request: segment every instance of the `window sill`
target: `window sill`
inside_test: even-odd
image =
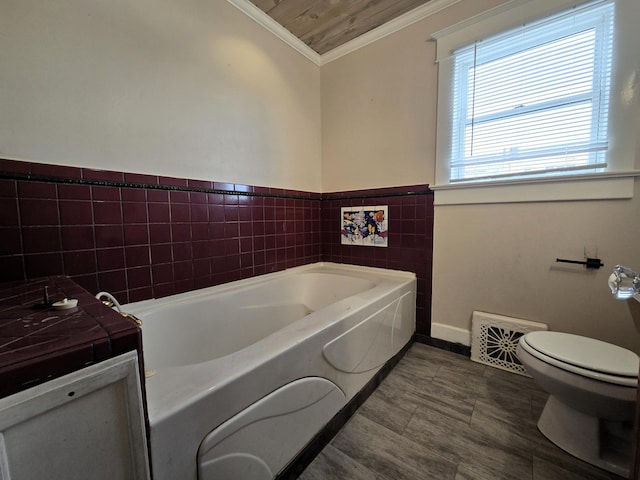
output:
[[[634,177],[640,176],[640,170],[609,172],[597,174],[579,175],[498,181],[435,185],[430,187],[434,192],[434,205],[450,205],[496,203],[511,203],[557,201],[617,199],[627,199],[633,197]]]

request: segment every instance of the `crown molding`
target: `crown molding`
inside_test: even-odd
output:
[[[427,3],[412,10],[342,45],[335,48],[321,56],[321,64],[326,64],[389,35],[409,26],[442,10],[461,1],[462,0],[432,0]]]
[[[248,0],[226,0],[231,4],[307,58],[317,65],[321,66],[337,59],[387,36],[461,1],[462,0],[433,0],[406,13],[322,55],[316,52]]]
[[[264,28],[272,33],[314,63],[319,66],[321,65],[321,56],[270,17],[264,12],[248,0],[228,0],[228,2],[244,13]]]

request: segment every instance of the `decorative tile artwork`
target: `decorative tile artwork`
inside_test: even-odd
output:
[[[346,245],[353,245],[383,247],[388,247],[388,206],[365,206],[341,207],[341,244]]]

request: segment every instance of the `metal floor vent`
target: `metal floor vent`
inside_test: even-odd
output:
[[[543,323],[533,322],[484,312],[474,311],[472,317],[471,360],[525,376],[529,376],[516,355],[516,348],[520,337],[529,332],[539,330],[548,330],[548,326]]]

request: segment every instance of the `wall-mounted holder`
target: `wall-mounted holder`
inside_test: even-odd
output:
[[[586,261],[580,261],[563,259],[557,258],[556,261],[557,262],[569,263],[583,265],[587,267],[585,268],[592,269],[598,269],[604,266],[604,265],[599,258],[587,258]]]

